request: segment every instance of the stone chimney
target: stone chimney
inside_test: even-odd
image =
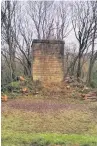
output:
[[[63,80],[64,76],[64,41],[58,40],[33,40],[32,47],[32,53],[33,51],[32,55],[33,57],[32,66],[32,72],[33,80],[38,80],[42,82],[61,82]]]

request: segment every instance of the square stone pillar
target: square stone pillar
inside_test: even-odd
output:
[[[32,50],[33,54],[32,52],[33,57],[32,66],[32,72],[33,80],[38,80],[42,82],[61,82],[63,80],[64,76],[64,41],[58,40],[33,40],[32,46]]]

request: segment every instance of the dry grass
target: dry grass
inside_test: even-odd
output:
[[[35,99],[31,101],[32,100],[24,99],[17,99],[17,102],[15,99],[14,101],[12,100],[8,103],[7,104],[5,103],[2,104],[2,129],[5,125],[7,126],[11,126],[15,129],[14,130],[22,131],[23,130],[29,132],[52,132],[69,133],[88,134],[97,134],[97,127],[94,131],[93,129],[96,127],[96,122],[97,122],[95,118],[96,114],[95,109],[94,111],[94,106],[97,107],[97,104],[95,103],[91,103],[87,105],[87,102],[86,104],[78,103],[78,104],[58,103],[58,101],[50,100],[39,100]],[[11,124],[12,122],[12,126]]]

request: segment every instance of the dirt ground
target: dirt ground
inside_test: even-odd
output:
[[[54,111],[67,110],[73,110],[88,111],[89,109],[89,105],[91,105],[91,103],[87,103],[87,102],[81,104],[80,102],[78,103],[76,103],[72,102],[72,100],[68,102],[68,100],[69,100],[71,99],[61,100],[60,101],[57,99],[27,99],[23,98],[25,99],[21,98],[23,99],[10,99],[6,102],[2,102],[2,111],[3,113],[7,106],[8,107],[11,109],[15,109],[22,110],[26,112],[26,111],[37,112],[45,112],[43,113],[51,111],[54,112]]]
[[[13,111],[11,110],[16,110],[26,112],[31,112],[42,113],[46,114],[59,112],[60,114],[60,111],[66,112],[66,111],[70,112],[75,111],[75,115],[77,110],[78,113],[78,111],[84,114],[84,113],[91,114],[91,118],[92,118],[96,121],[95,117],[97,117],[97,102],[82,101],[68,98],[66,99],[59,99],[61,100],[52,98],[47,99],[43,99],[36,97],[38,98],[26,98],[10,99],[6,102],[2,102],[2,109],[1,107],[2,114],[8,110]]]

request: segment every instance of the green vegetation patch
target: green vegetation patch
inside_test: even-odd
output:
[[[72,134],[68,134],[52,133],[28,133],[24,132],[10,131],[4,131],[2,135],[2,145],[5,146],[14,146],[21,145],[19,146],[25,145],[30,146],[32,143],[32,146],[34,146],[34,144],[36,144],[35,146],[46,146],[56,144],[65,146],[65,145],[69,146],[66,144],[71,144],[71,146],[74,144],[84,145],[87,144],[87,146],[96,146],[97,144],[97,136],[85,135]]]
[[[2,92],[6,93],[7,92],[17,91],[20,90],[20,82],[19,81],[16,81],[12,82],[2,87]]]

